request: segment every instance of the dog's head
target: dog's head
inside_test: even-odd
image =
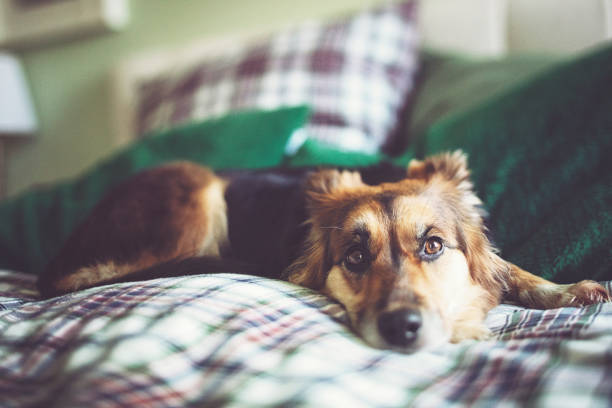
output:
[[[474,195],[464,154],[457,152],[433,157],[424,161],[411,161],[405,180],[368,187],[357,172],[323,170],[316,173],[308,180],[307,193],[311,228],[303,255],[287,269],[288,279],[292,282],[319,290],[340,302],[346,309],[354,330],[373,346],[408,352],[450,340],[471,336],[469,331],[480,325],[485,314],[499,299],[506,264],[496,254],[485,234],[480,200]]]

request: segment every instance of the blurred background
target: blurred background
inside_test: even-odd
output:
[[[131,85],[126,79],[136,66],[141,73],[144,66],[157,62],[163,65],[171,55],[187,55],[190,49],[206,49],[207,44],[226,38],[237,41],[271,32],[310,19],[329,19],[384,2],[380,0],[311,0],[307,1],[259,0],[0,0],[0,94],[0,117],[21,118],[19,124],[8,124],[4,130],[0,128],[2,195],[12,196],[33,186],[75,176],[130,140],[129,118],[125,118],[125,88]],[[419,25],[423,46],[481,58],[501,58],[509,54],[539,53],[570,54],[610,38],[612,34],[612,0],[421,0],[419,6]],[[15,109],[19,94],[25,100],[18,114],[8,110]]]

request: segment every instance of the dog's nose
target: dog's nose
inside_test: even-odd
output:
[[[391,345],[395,346],[406,347],[412,344],[417,337],[417,334],[422,324],[422,318],[419,310],[407,309],[400,309],[389,312],[385,312],[378,317],[378,327],[380,335]]]

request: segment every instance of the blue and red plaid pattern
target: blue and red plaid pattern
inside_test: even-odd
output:
[[[312,116],[306,130],[308,136],[350,150],[374,151],[380,147],[394,131],[400,110],[412,88],[417,67],[418,43],[415,22],[415,8],[412,1],[405,1],[362,13],[327,25],[313,21],[279,33],[260,43],[235,47],[227,56],[204,61],[182,71],[165,74],[141,84],[138,95],[138,129],[141,134],[192,120],[207,118],[246,108],[275,108],[286,105],[309,104],[312,108]]]
[[[369,348],[346,327],[346,317],[341,307],[319,294],[287,283],[247,276],[225,274],[162,279],[96,288],[44,301],[37,300],[32,278],[19,274],[0,271],[0,406],[8,408],[39,406],[88,407],[285,406],[341,407],[542,406],[604,407],[612,404],[612,303],[544,311],[501,305],[490,313],[486,322],[495,334],[495,340],[449,344],[410,355]]]

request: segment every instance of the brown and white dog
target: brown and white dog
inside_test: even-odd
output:
[[[483,323],[486,313],[503,298],[533,308],[552,308],[584,305],[611,300],[604,287],[592,281],[558,285],[533,275],[500,258],[486,235],[481,202],[473,191],[464,154],[457,152],[411,162],[408,169],[382,165],[353,171],[332,169],[298,169],[243,171],[216,174],[200,166],[182,161],[142,172],[112,190],[77,229],[38,281],[40,292],[47,297],[108,283],[199,273],[238,272],[282,279],[320,291],[345,306],[353,329],[371,346],[409,352],[444,342],[486,338],[490,333]]]

